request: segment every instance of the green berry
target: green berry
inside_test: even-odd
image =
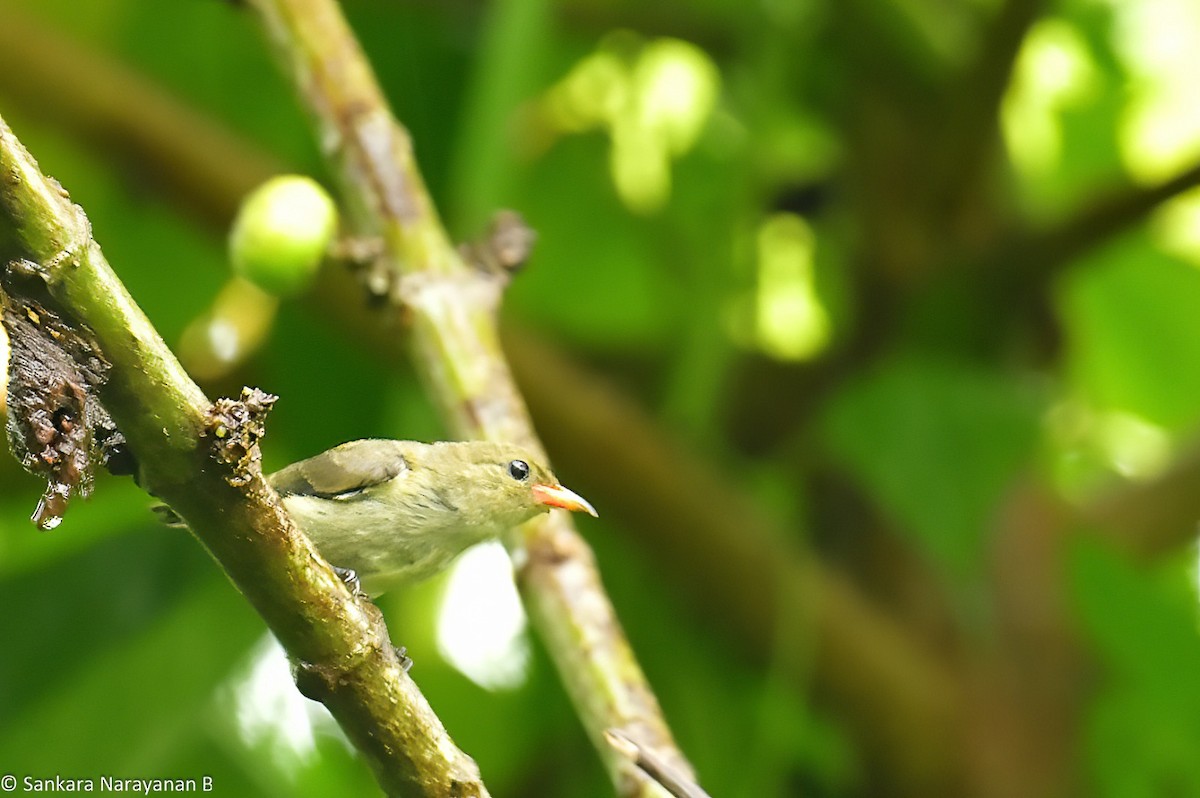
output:
[[[229,237],[230,257],[234,271],[266,291],[279,296],[294,296],[309,286],[337,230],[337,210],[331,197],[317,182],[305,176],[285,175],[268,179],[243,200]]]

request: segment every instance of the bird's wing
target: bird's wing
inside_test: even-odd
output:
[[[395,441],[370,439],[348,442],[308,459],[290,465],[270,476],[271,485],[282,495],[302,495],[330,498],[349,495],[397,477],[409,467],[402,450],[401,442]]]

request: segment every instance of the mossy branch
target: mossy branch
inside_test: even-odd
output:
[[[458,437],[514,441],[544,455],[525,406],[513,382],[497,338],[495,312],[504,278],[466,264],[448,239],[419,174],[408,133],[394,118],[358,44],[333,0],[250,0],[248,4],[258,12],[280,59],[314,120],[318,139],[333,166],[356,233],[380,236],[384,242],[383,264],[392,282],[391,295],[408,321],[412,354],[450,431]],[[655,698],[637,664],[601,583],[590,551],[563,513],[530,522],[506,543],[517,564],[517,583],[534,625],[547,645],[587,730],[622,795],[661,794],[661,789],[605,743],[605,729],[626,729],[686,773],[691,771],[673,742]]]
[[[43,175],[32,157],[0,118],[0,260],[10,278],[15,263],[42,283],[70,324],[88,330],[111,367],[98,395],[125,437],[138,466],[141,486],[171,504],[268,624],[297,664],[297,680],[308,696],[323,701],[371,765],[381,786],[391,795],[486,796],[474,762],[456,749],[416,686],[404,673],[377,608],[355,598],[293,525],[256,465],[240,473],[214,459],[214,410],[199,388],[192,382],[106,262],[84,214],[57,183]]]

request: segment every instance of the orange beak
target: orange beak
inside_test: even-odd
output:
[[[537,484],[532,487],[532,493],[535,501],[550,507],[556,507],[575,512],[585,512],[595,517],[599,516],[590,503],[574,492],[560,485],[551,485]]]

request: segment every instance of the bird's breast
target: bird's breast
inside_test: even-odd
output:
[[[435,505],[410,504],[402,510],[382,497],[364,492],[351,497],[330,499],[298,495],[284,498],[284,503],[292,517],[328,561],[337,566],[355,570],[366,586],[379,575],[389,575],[393,581],[418,581],[444,568],[462,551],[478,539],[470,530],[463,530],[453,514]]]

